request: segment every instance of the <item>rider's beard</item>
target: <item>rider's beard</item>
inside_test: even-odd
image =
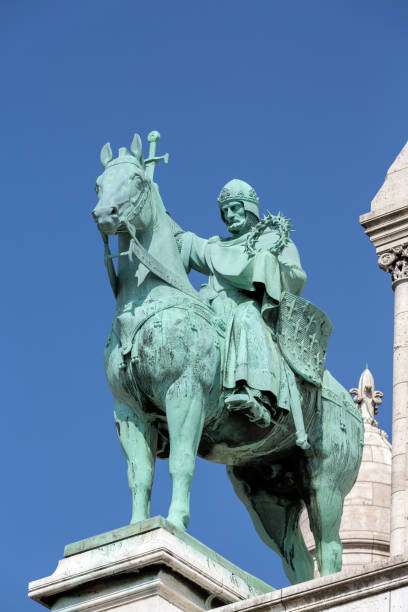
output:
[[[246,219],[236,219],[227,224],[227,228],[230,233],[235,234],[240,233],[244,228],[246,224]]]

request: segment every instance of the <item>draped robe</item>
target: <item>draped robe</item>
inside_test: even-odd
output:
[[[216,236],[206,240],[190,232],[184,232],[177,237],[181,245],[181,255],[186,271],[194,269],[208,276],[208,283],[202,286],[201,295],[211,304],[213,309],[224,321],[226,328],[222,377],[224,390],[233,390],[243,382],[256,391],[273,393],[279,408],[290,410],[291,403],[300,401],[294,375],[282,356],[277,343],[274,328],[282,292],[287,291],[300,296],[306,281],[306,275],[301,266],[298,251],[291,240],[277,257],[270,251],[277,239],[277,231],[267,229],[258,240],[255,255],[250,256],[246,250],[247,235],[226,239]]]

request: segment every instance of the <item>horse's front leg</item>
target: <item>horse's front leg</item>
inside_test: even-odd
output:
[[[157,438],[157,429],[149,423],[141,411],[137,411],[115,399],[114,414],[116,427],[121,446],[126,457],[128,466],[128,480],[132,498],[132,511],[131,524],[149,518],[150,512],[150,500],[154,474]]]
[[[204,404],[202,391],[195,386],[194,392],[186,376],[170,387],[166,397],[166,411],[170,442],[169,468],[173,483],[173,488],[168,520],[184,531],[187,527],[190,519],[190,491],[192,479],[194,472],[198,447],[201,437],[204,420]]]

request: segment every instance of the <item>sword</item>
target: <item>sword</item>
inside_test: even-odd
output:
[[[168,153],[162,156],[156,156],[156,149],[157,143],[160,139],[160,133],[157,131],[151,131],[148,135],[148,142],[150,143],[149,150],[149,158],[144,161],[145,165],[147,165],[146,174],[149,179],[153,181],[155,166],[159,161],[163,160],[166,165],[168,163],[169,155]]]

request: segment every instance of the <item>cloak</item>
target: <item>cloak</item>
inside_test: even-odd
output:
[[[257,242],[258,252],[251,258],[245,248],[246,244],[246,235],[232,239],[224,239],[218,236],[205,240],[190,232],[183,233],[181,256],[187,272],[192,268],[210,277],[209,282],[210,287],[217,293],[224,291],[230,296],[239,297],[236,290],[255,292],[261,284],[268,298],[278,303],[284,290],[300,296],[306,281],[306,275],[301,266],[298,252],[294,244],[291,240],[278,256],[274,255],[270,250],[277,241],[277,231],[269,230],[262,234]]]
[[[202,286],[201,294],[212,304],[214,311],[225,320],[226,332],[223,360],[223,388],[233,390],[242,380],[255,390],[272,393],[276,398],[279,407],[289,410],[291,405],[300,401],[294,374],[282,356],[276,341],[274,326],[278,307],[283,292],[287,291],[295,295],[300,295],[306,281],[306,275],[301,266],[298,251],[291,240],[278,256],[270,252],[278,237],[276,230],[266,230],[257,241],[257,252],[251,257],[246,249],[247,235],[236,238],[224,239],[218,236],[205,240],[190,232],[183,233],[181,237],[181,255],[186,270],[194,269],[208,276],[208,284]]]

